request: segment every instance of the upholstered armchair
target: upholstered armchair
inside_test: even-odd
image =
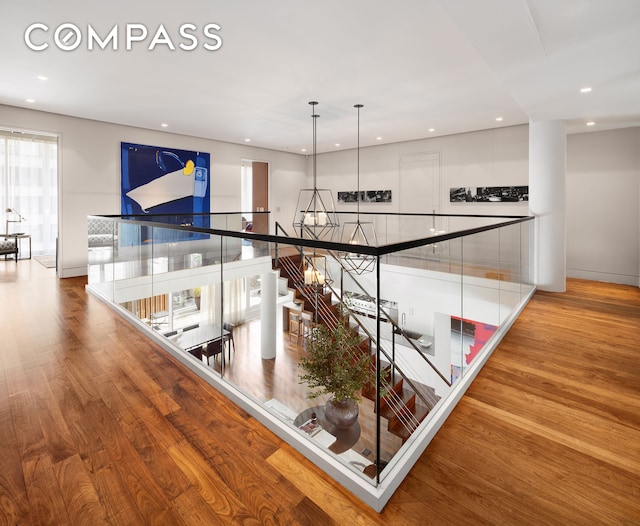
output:
[[[6,261],[8,255],[13,255],[16,261],[18,260],[18,242],[17,237],[10,235],[0,234],[0,255],[4,255]]]

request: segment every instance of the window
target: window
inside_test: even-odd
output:
[[[57,137],[51,136],[42,136],[33,134],[0,130],[0,205],[4,215],[3,232],[24,232],[31,235],[33,254],[48,254],[55,253],[56,248],[58,208],[57,181],[58,153]]]

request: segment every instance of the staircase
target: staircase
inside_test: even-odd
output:
[[[277,267],[274,259],[272,268],[280,270],[280,277],[286,279],[289,288],[293,295],[293,300],[302,303],[302,310],[313,314],[313,319],[322,324],[332,328],[340,317],[339,313],[340,309],[340,303],[333,303],[332,295],[331,291],[319,293],[317,288],[313,285],[304,284],[304,275],[302,269],[302,256],[298,254],[291,256],[279,257]]]
[[[383,383],[386,393],[380,400],[380,415],[388,421],[387,428],[389,432],[401,438],[403,443],[407,440],[429,413],[439,398],[432,387],[421,384],[421,389],[429,393],[429,401],[428,405],[418,398],[415,391],[410,387],[406,386],[403,376],[396,374],[391,379],[391,364],[385,364],[381,374],[387,379]],[[376,393],[375,386],[367,386],[361,391],[364,397],[376,402]]]
[[[380,375],[381,388],[384,395],[380,400],[379,414],[387,420],[387,431],[401,438],[404,443],[418,427],[439,399],[433,388],[412,381],[410,387],[402,375],[398,374],[398,368],[392,364],[381,360]],[[311,312],[315,321],[332,329],[339,323],[349,323],[349,319],[357,321],[357,316],[353,314],[345,318],[340,313],[343,306],[337,293],[328,287],[320,291],[314,286],[304,284],[303,258],[301,254],[280,257],[273,262],[274,268],[279,270],[281,278],[287,279],[288,286],[292,291],[295,299],[303,302],[303,310]],[[365,330],[358,347],[353,349],[353,356],[357,357],[364,353],[370,356],[371,366],[376,371],[377,353],[372,352],[372,343]],[[363,388],[362,396],[376,402],[376,385],[368,385]],[[360,324],[351,329],[360,334]],[[337,303],[333,303],[333,298],[338,299]]]

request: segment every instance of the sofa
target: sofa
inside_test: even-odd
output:
[[[118,237],[116,233],[118,224],[114,221],[92,217],[88,221],[88,248],[107,247],[117,249]]]

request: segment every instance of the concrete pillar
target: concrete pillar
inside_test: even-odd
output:
[[[541,290],[553,292],[564,292],[566,288],[566,141],[565,121],[529,122],[529,208],[531,213],[536,216],[535,243],[536,262],[535,279],[537,287]]]
[[[275,359],[276,355],[277,314],[277,289],[276,274],[272,272],[261,274],[261,357],[264,359]]]

